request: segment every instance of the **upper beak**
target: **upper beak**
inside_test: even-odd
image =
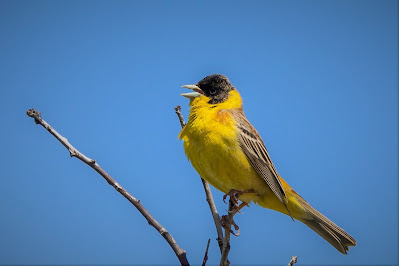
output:
[[[182,93],[181,95],[188,98],[195,98],[200,96],[204,94],[203,93],[201,89],[196,85],[184,85],[180,87],[191,89],[195,91],[194,92],[186,93]]]

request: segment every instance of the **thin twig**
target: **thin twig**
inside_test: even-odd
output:
[[[184,120],[184,118],[181,112],[181,107],[182,106],[178,105],[174,108],[176,113],[178,117],[182,128],[184,128],[184,127],[186,124]]]
[[[218,237],[216,239],[218,243],[220,250],[221,254],[222,253],[223,243],[223,234],[220,217],[216,208],[216,207],[209,185],[209,183],[202,178],[201,179],[206,195],[206,199],[210,208],[213,218],[217,232]]]
[[[208,239],[206,250],[205,252],[203,261],[202,266],[205,266],[208,259],[208,252],[210,244],[210,239]]]
[[[297,256],[292,256],[290,261],[287,266],[291,266],[296,263],[297,263]]]
[[[214,221],[217,232],[218,238],[217,237],[218,244],[221,252],[222,254],[223,240],[223,233],[219,215],[209,186],[208,182],[201,178],[205,192],[207,201]],[[183,129],[186,124],[184,118],[181,112],[181,108],[179,105],[174,108],[177,115],[181,125]]]
[[[89,158],[83,154],[78,151],[75,147],[70,144],[66,138],[61,135],[55,130],[46,122],[41,118],[40,112],[33,109],[27,110],[27,115],[34,118],[36,124],[39,124],[49,131],[64,147],[68,149],[71,157],[75,157],[88,165],[96,171],[113,187],[137,208],[140,213],[145,217],[149,224],[155,228],[164,238],[168,243],[175,253],[181,264],[182,265],[190,265],[186,257],[186,251],[180,248],[170,233],[148,212],[140,202],[139,200],[134,197],[128,192],[118,183],[105,171],[99,166],[95,160]]]
[[[226,266],[230,264],[228,260],[228,256],[230,249],[230,240],[231,226],[233,222],[234,210],[233,212],[234,204],[231,199],[229,201],[228,214],[225,225],[224,224],[225,230],[225,236],[223,241],[223,245],[222,254],[220,262],[220,266]]]

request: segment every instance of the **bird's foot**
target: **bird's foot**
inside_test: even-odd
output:
[[[239,206],[238,203],[238,197],[239,197],[244,194],[251,193],[255,193],[254,190],[247,190],[243,191],[232,189],[230,191],[223,196],[223,200],[225,204],[226,203],[225,199],[226,201],[227,196],[229,196],[231,202],[233,203],[234,207],[234,215],[238,212],[244,207],[248,205],[248,203],[242,202]]]
[[[242,204],[238,204],[239,202],[238,197],[246,193],[254,193],[254,191],[253,190],[249,191],[241,191],[232,189],[229,193],[228,193],[223,196],[223,200],[226,204],[226,199],[228,195],[229,197],[232,205],[229,209],[229,212],[228,210],[229,215],[223,215],[221,218],[221,224],[223,228],[228,231],[235,236],[239,236],[240,234],[239,226],[236,224],[233,218],[235,214],[237,214],[243,207],[248,206],[248,203],[244,202],[240,203]],[[236,232],[231,231],[231,225],[233,225]]]
[[[242,195],[245,192],[234,189],[231,189],[230,191],[223,196],[223,200],[225,204],[226,203],[225,199],[226,201],[227,196],[229,196],[230,200],[233,204],[236,209],[240,208],[239,207],[238,202],[238,197]]]
[[[238,226],[234,221],[233,216],[231,219],[231,224],[229,222],[229,216],[227,215],[223,215],[221,218],[221,223],[222,227],[229,231],[229,232],[235,236],[239,236],[240,235],[240,231]],[[232,224],[237,232],[236,233],[231,230],[231,226]],[[230,224],[230,229],[228,225],[228,224]]]

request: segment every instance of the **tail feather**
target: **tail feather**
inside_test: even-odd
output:
[[[347,254],[350,246],[356,246],[356,240],[326,217],[319,212],[313,208],[305,201],[301,198],[301,202],[302,207],[306,210],[309,215],[308,217],[299,220],[305,224],[317,233],[326,240],[339,251],[344,254]]]

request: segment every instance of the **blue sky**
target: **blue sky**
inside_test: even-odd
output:
[[[239,1],[198,2],[190,1],[4,1],[0,3],[0,107],[2,118],[0,168],[0,264],[177,264],[175,255],[163,239],[130,204],[90,168],[69,155],[63,146],[24,114],[28,108],[39,109],[46,120],[82,152],[94,159],[129,191],[168,229],[186,253],[191,264],[201,264],[208,237],[212,239],[209,254],[209,264],[217,264],[220,256],[215,239],[216,234],[198,175],[184,156],[182,143],[176,138],[181,128],[172,107],[180,104],[187,119],[189,101],[178,94],[186,91],[181,85],[194,83],[213,72],[227,75],[243,96],[245,114],[262,136],[278,171],[288,183],[312,205],[356,238],[358,244],[345,257],[304,225],[276,212],[253,205],[235,218],[241,229],[241,236],[232,238],[230,260],[233,264],[287,264],[292,255],[298,255],[299,264],[398,264],[398,125],[398,1]],[[226,213],[220,192],[213,190],[219,213]]]

